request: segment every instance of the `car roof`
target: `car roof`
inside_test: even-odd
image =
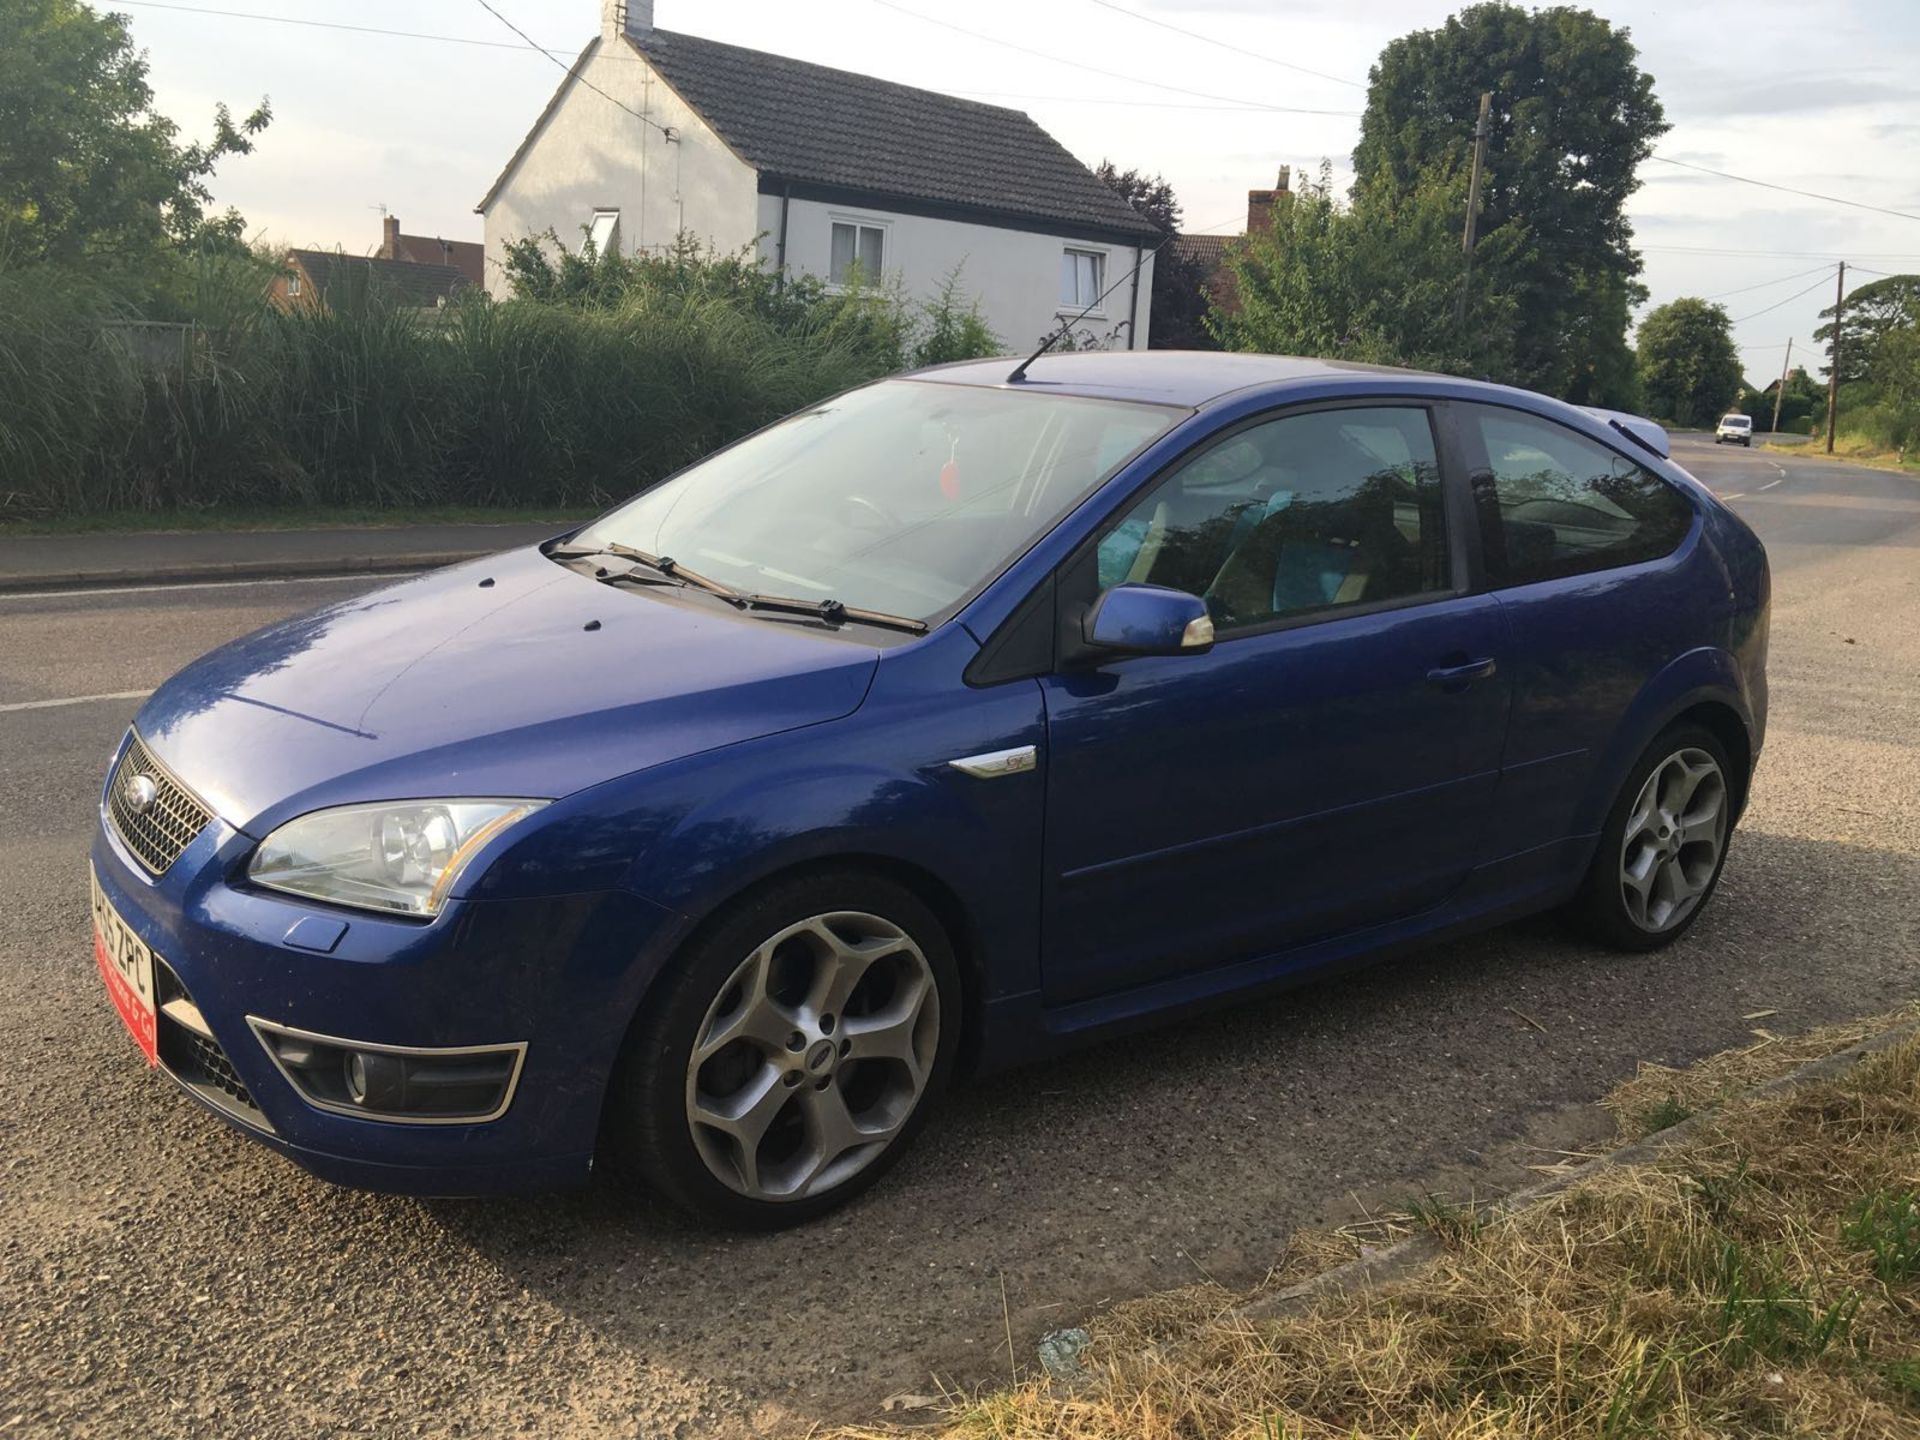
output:
[[[1624,443],[1641,454],[1671,459],[1665,432],[1652,421],[1618,412],[1583,409],[1541,394],[1491,382],[1429,372],[1334,360],[1233,352],[1167,351],[1086,351],[1044,355],[1032,363],[1021,381],[1008,383],[1019,357],[967,361],[915,372],[905,377],[916,381],[998,388],[1013,391],[1154,403],[1200,411],[1225,401],[1289,403],[1372,396],[1465,400],[1521,408],[1599,436],[1617,449]]]
[[[1166,351],[1089,351],[1048,354],[1034,361],[1017,387],[1042,392],[1179,405],[1192,408],[1250,388],[1352,377],[1398,376],[1434,380],[1446,378],[1415,371],[1332,360],[1245,353],[1240,352]],[[1021,357],[1003,357],[987,360],[962,362],[914,373],[913,379],[977,386],[1004,386]]]

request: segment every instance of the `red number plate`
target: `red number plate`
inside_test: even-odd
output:
[[[123,921],[90,871],[95,959],[113,1004],[150,1066],[157,1063],[157,1024],[153,953]]]

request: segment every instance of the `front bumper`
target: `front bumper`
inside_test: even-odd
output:
[[[430,924],[333,909],[232,884],[253,842],[216,819],[158,879],[138,866],[104,825],[96,830],[91,859],[101,888],[124,921],[176,977],[214,1048],[191,1043],[162,1020],[161,1064],[198,1102],[328,1181],[374,1190],[443,1195],[539,1191],[583,1182],[590,1171],[605,1086],[659,946],[673,929],[672,913],[621,890],[512,900],[454,901]],[[247,1018],[389,1046],[452,1047],[525,1043],[525,1056],[510,1102],[497,1120],[426,1125],[363,1118],[322,1109],[305,1099],[267,1053]],[[347,924],[330,954],[287,944],[295,924],[312,915]]]

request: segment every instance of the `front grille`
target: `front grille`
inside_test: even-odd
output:
[[[158,1052],[161,1063],[176,1079],[224,1111],[257,1128],[272,1129],[222,1048],[206,1028],[197,1007],[173,970],[156,956],[155,965]]]
[[[185,1079],[209,1086],[222,1092],[240,1105],[254,1110],[258,1108],[217,1042],[198,1035],[182,1026],[178,1028],[184,1044],[172,1068]]]
[[[156,876],[164,873],[193,839],[212,821],[212,811],[158,763],[136,733],[131,735],[125,752],[108,786],[107,804],[114,831],[139,862]],[[143,775],[156,787],[153,799],[144,811],[135,811],[129,796],[129,786]]]

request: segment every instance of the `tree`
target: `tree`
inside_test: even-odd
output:
[[[1323,164],[1320,176],[1276,208],[1271,231],[1246,237],[1229,246],[1227,264],[1234,278],[1232,303],[1211,309],[1206,325],[1226,349],[1327,357],[1482,375],[1502,372],[1509,362],[1502,339],[1513,329],[1514,309],[1510,298],[1493,286],[1474,284],[1464,320],[1457,314],[1461,277],[1455,227],[1464,205],[1464,183],[1428,180],[1408,195],[1344,206],[1331,190],[1329,166]],[[1520,235],[1516,228],[1489,242],[1489,258],[1504,263]]]
[[[1920,325],[1920,275],[1906,274],[1882,278],[1853,290],[1846,298],[1839,380],[1844,385],[1868,379],[1879,343],[1891,331]],[[1819,313],[1827,323],[1814,332],[1815,341],[1831,349],[1834,332],[1835,307],[1829,306]]]
[[[224,104],[216,107],[212,140],[181,144],[175,122],[153,111],[146,58],[134,48],[124,17],[96,12],[78,0],[0,0],[0,250],[12,263],[86,261],[98,269],[139,272],[166,252],[189,244],[239,248],[244,224],[234,211],[209,219],[210,178],[227,156],[248,153],[272,116],[266,100],[237,124]]]
[[[1909,325],[1890,330],[1879,339],[1871,357],[1869,377],[1879,393],[1881,405],[1886,413],[1888,441],[1904,450],[1920,440],[1920,328]]]
[[[1688,428],[1716,418],[1740,394],[1744,383],[1725,308],[1690,296],[1653,309],[1641,324],[1638,336],[1638,365],[1648,410],[1655,416]]]
[[[1137,170],[1120,171],[1109,161],[1103,160],[1095,174],[1160,231],[1159,248],[1154,257],[1148,344],[1153,348],[1214,348],[1204,323],[1208,302],[1204,287],[1208,275],[1173,242],[1184,213],[1169,183],[1161,175],[1148,176]]]
[[[1434,177],[1460,174],[1469,163],[1480,94],[1493,95],[1479,228],[1482,244],[1516,225],[1525,233],[1490,280],[1518,302],[1511,380],[1582,403],[1632,403],[1633,367],[1625,336],[1629,310],[1646,297],[1624,205],[1640,184],[1635,173],[1669,125],[1626,31],[1585,10],[1564,6],[1532,12],[1502,2],[1471,5],[1435,30],[1416,32],[1389,43],[1373,69],[1356,158],[1356,205],[1411,194]],[[1476,253],[1476,274],[1489,274],[1494,257]]]

